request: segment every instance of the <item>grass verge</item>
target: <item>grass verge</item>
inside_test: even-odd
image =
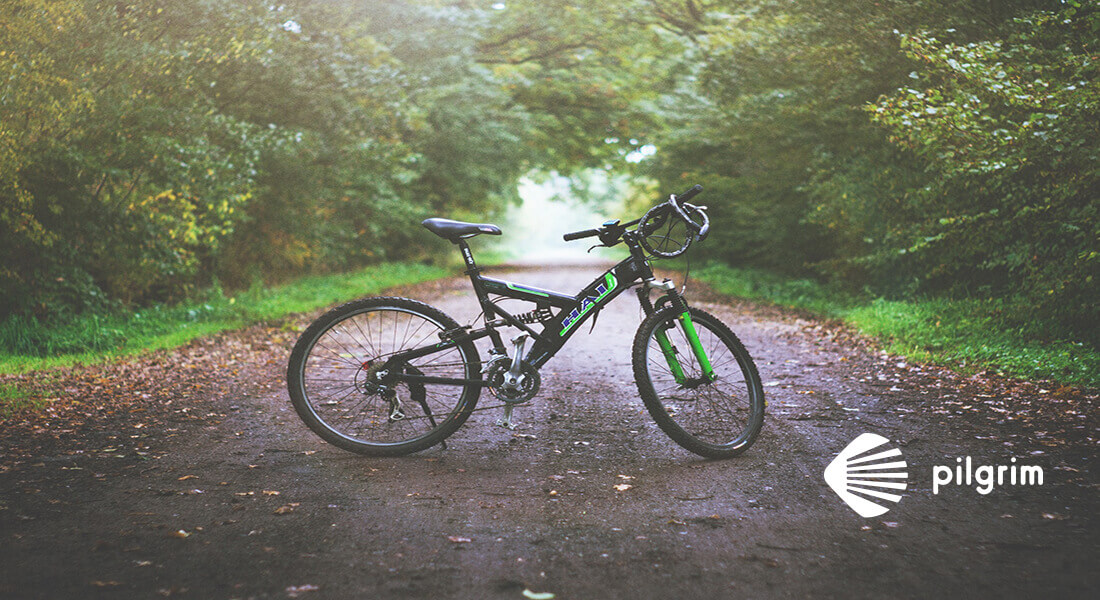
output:
[[[31,392],[9,384],[0,384],[0,421],[25,411],[36,411],[47,405],[49,401]]]
[[[1027,319],[1027,307],[1002,299],[975,300],[921,299],[901,301],[862,298],[834,290],[812,280],[787,278],[759,270],[739,269],[716,263],[692,270],[691,276],[705,282],[720,293],[806,310],[826,317],[838,319],[881,341],[885,350],[918,361],[946,366],[965,372],[988,370],[1024,379],[1043,379],[1074,385],[1100,388],[1100,351],[1087,344],[1060,338],[1054,325]]]
[[[441,278],[452,274],[450,269],[413,263],[389,263],[369,267],[349,273],[306,277],[287,284],[268,288],[258,286],[235,296],[227,296],[217,289],[212,290],[200,301],[173,306],[156,306],[138,311],[106,315],[83,315],[64,323],[39,322],[35,319],[13,318],[0,323],[0,373],[18,373],[83,363],[95,363],[154,350],[180,346],[198,337],[315,309],[378,292],[390,287]],[[19,402],[18,389],[0,387],[0,408]]]

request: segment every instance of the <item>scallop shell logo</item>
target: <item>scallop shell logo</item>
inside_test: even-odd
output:
[[[867,518],[879,516],[887,512],[888,508],[869,499],[870,498],[896,503],[901,500],[901,496],[879,490],[906,490],[906,461],[890,459],[901,458],[901,451],[895,448],[868,454],[867,453],[888,443],[889,439],[873,433],[863,433],[852,441],[824,470],[824,479],[831,489],[860,516]]]

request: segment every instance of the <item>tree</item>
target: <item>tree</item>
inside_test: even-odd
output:
[[[923,209],[905,225],[900,247],[882,249],[895,254],[888,261],[915,273],[937,289],[985,288],[983,295],[1023,294],[1035,309],[1063,320],[1072,331],[1095,332],[1100,319],[1094,299],[1100,290],[1100,210],[1095,201],[1100,184],[1097,140],[1100,136],[1100,94],[1096,87],[1098,71],[1094,58],[1100,50],[1100,9],[1074,2],[1061,12],[1037,12],[1013,21],[1003,39],[963,43],[942,41],[927,33],[903,36],[903,48],[920,66],[910,74],[913,81],[868,109],[874,120],[890,130],[893,141],[923,159],[932,178],[911,196]]]

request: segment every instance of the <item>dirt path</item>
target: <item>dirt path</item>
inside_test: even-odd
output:
[[[498,412],[479,412],[441,448],[400,459],[366,459],[331,447],[309,432],[293,413],[283,387],[283,371],[294,328],[260,328],[206,342],[242,351],[219,373],[226,386],[176,402],[161,420],[134,408],[79,448],[72,443],[28,444],[21,429],[0,468],[0,598],[524,598],[525,591],[554,594],[557,599],[620,598],[985,597],[1095,597],[1099,590],[1095,397],[1033,386],[988,388],[981,381],[908,365],[864,350],[841,331],[772,310],[708,303],[715,298],[689,292],[689,299],[724,318],[755,356],[769,396],[768,416],[758,444],[737,460],[705,461],[679,448],[654,426],[636,395],[628,350],[640,317],[630,294],[618,299],[601,316],[592,335],[583,332],[544,369],[540,397],[515,412],[520,426],[514,433],[493,426]],[[822,480],[822,470],[847,443],[864,431],[882,434],[904,452],[910,483],[902,501],[880,518],[862,519],[839,500]],[[932,468],[970,455],[976,465],[1039,464],[1046,475],[1043,486],[1002,486],[983,496],[972,486],[947,486],[932,494]],[[402,290],[464,321],[475,316],[474,303],[460,280]],[[578,289],[599,272],[588,266],[508,273],[507,278],[562,290]],[[1056,407],[1050,423],[1011,412],[1019,403]],[[204,345],[198,343],[181,355],[202,356]]]

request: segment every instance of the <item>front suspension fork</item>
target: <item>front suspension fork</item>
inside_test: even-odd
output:
[[[675,289],[674,284],[668,280],[661,282],[651,280],[646,282],[645,287],[639,289],[638,294],[644,308],[651,306],[648,301],[649,288],[665,289],[668,303],[680,313],[676,318],[702,371],[702,379],[693,381],[687,377],[678,357],[678,352],[667,335],[667,327],[658,326],[654,336],[678,385],[709,383],[717,379],[708,356],[700,341],[685,300]]]
[[[717,379],[709,359],[703,347],[689,312],[686,309],[678,318],[685,335],[689,342],[701,368],[705,380],[709,383]]]

